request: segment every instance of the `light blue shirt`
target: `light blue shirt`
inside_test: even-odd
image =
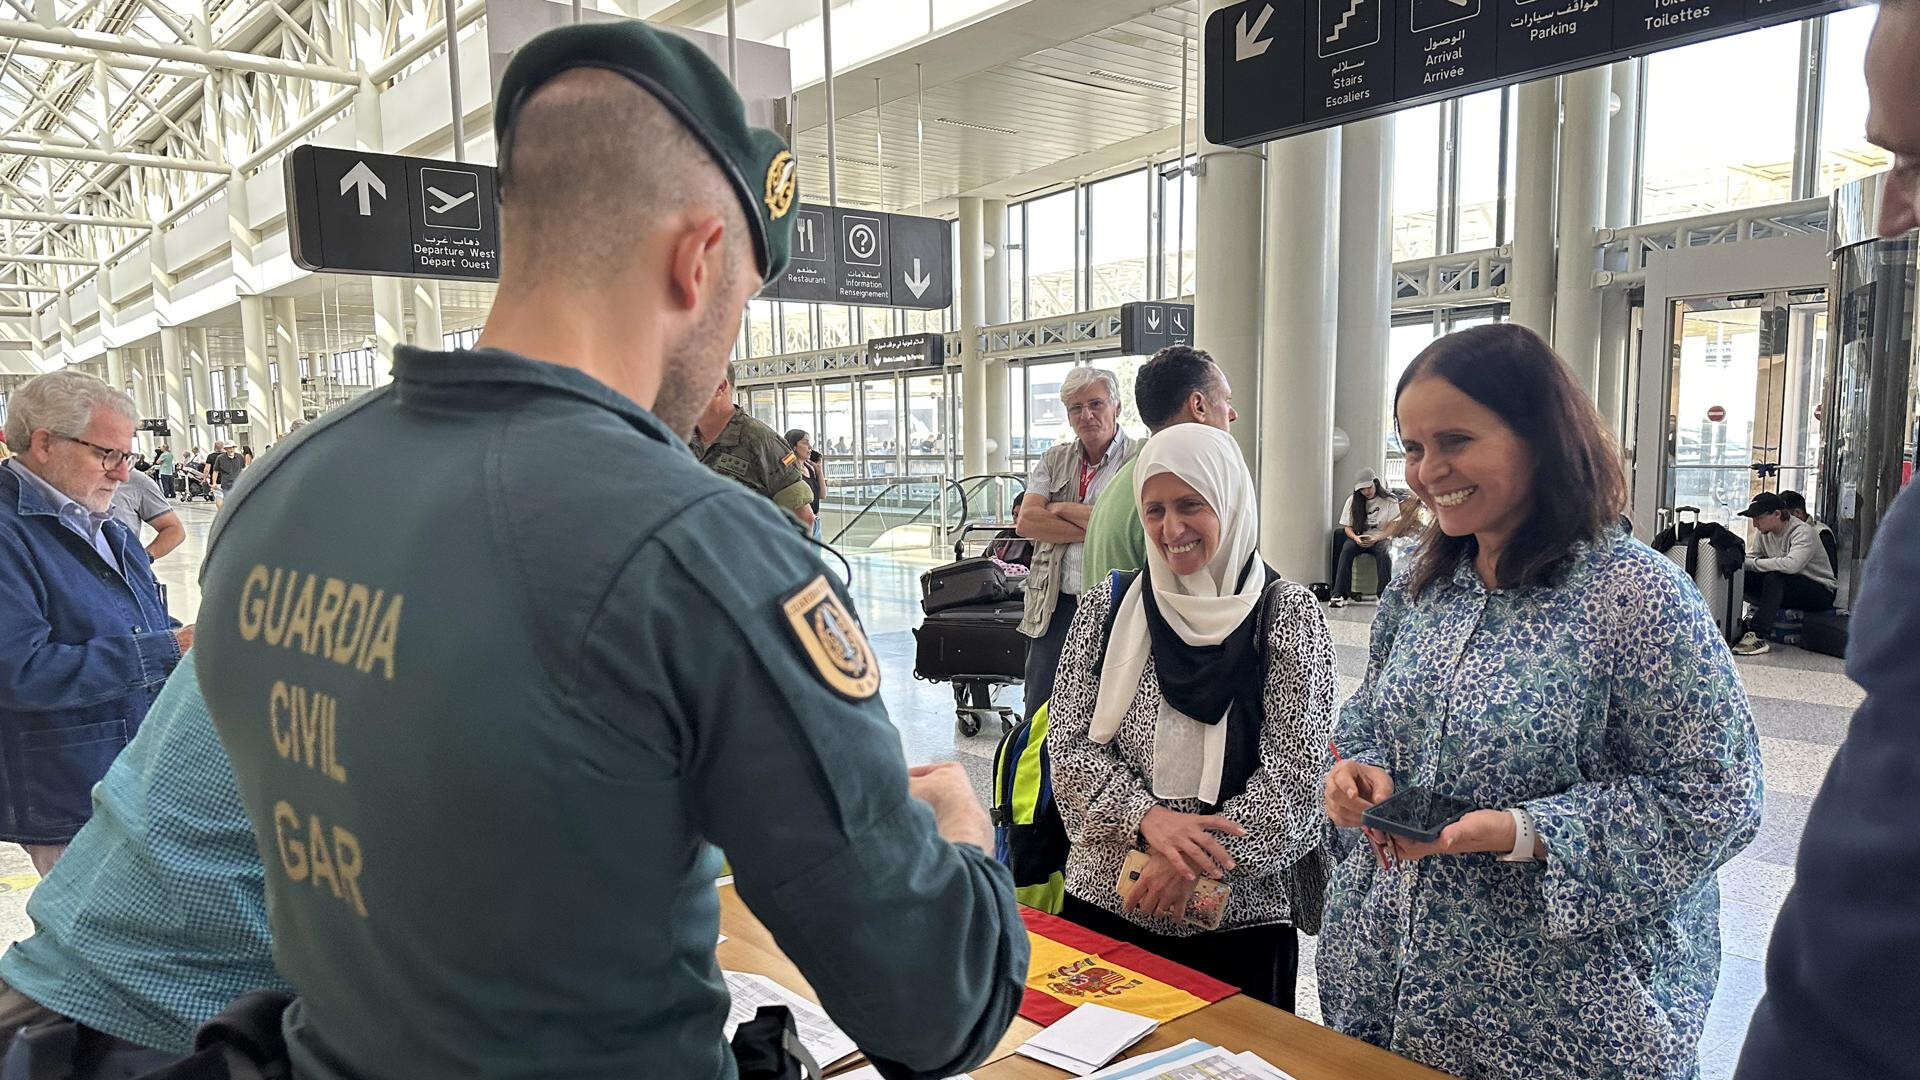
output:
[[[116,570],[121,569],[103,528],[111,517],[111,513],[95,513],[53,486],[15,457],[0,463],[0,467],[7,467],[43,493],[56,507],[59,520],[69,529],[88,541],[107,563]]]
[[[41,1004],[86,1025],[141,1045],[186,1054],[196,1029],[242,994],[259,989],[289,989],[273,964],[261,861],[231,767],[211,721],[195,675],[198,650],[188,650],[149,712],[137,736],[115,760],[93,793],[94,814],[26,905],[36,932],[0,956],[0,978]]]

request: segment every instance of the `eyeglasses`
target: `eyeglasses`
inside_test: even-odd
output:
[[[104,447],[76,437],[61,435],[57,437],[85,446],[92,450],[101,463],[104,471],[110,472],[131,461],[136,455],[132,452]]]

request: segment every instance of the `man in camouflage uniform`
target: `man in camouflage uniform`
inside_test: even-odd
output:
[[[734,403],[732,377],[729,371],[697,423],[690,445],[696,457],[712,470],[748,486],[793,515],[810,530],[815,520],[811,504],[813,493],[800,466],[798,457],[781,435]]]

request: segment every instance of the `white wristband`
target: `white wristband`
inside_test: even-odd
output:
[[[1508,862],[1535,861],[1537,830],[1530,813],[1524,809],[1512,808],[1507,811],[1511,816],[1515,825],[1515,842],[1511,853],[1499,857],[1499,861]]]

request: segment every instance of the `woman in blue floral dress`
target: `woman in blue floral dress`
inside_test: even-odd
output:
[[[1617,454],[1593,406],[1546,344],[1525,328],[1498,324],[1450,334],[1416,357],[1397,388],[1395,407],[1412,489],[1436,515],[1413,561],[1386,594],[1374,623],[1367,677],[1335,723],[1341,757],[1326,779],[1328,816],[1346,827],[1398,787],[1424,786],[1479,806],[1426,845],[1369,831],[1336,871],[1317,963],[1324,1015],[1335,1028],[1469,1080],[1685,1080],[1698,1074],[1697,1046],[1719,971],[1717,868],[1753,838],[1761,814],[1761,770],[1751,711],[1729,652],[1695,587],[1677,566],[1616,529],[1625,489]]]

